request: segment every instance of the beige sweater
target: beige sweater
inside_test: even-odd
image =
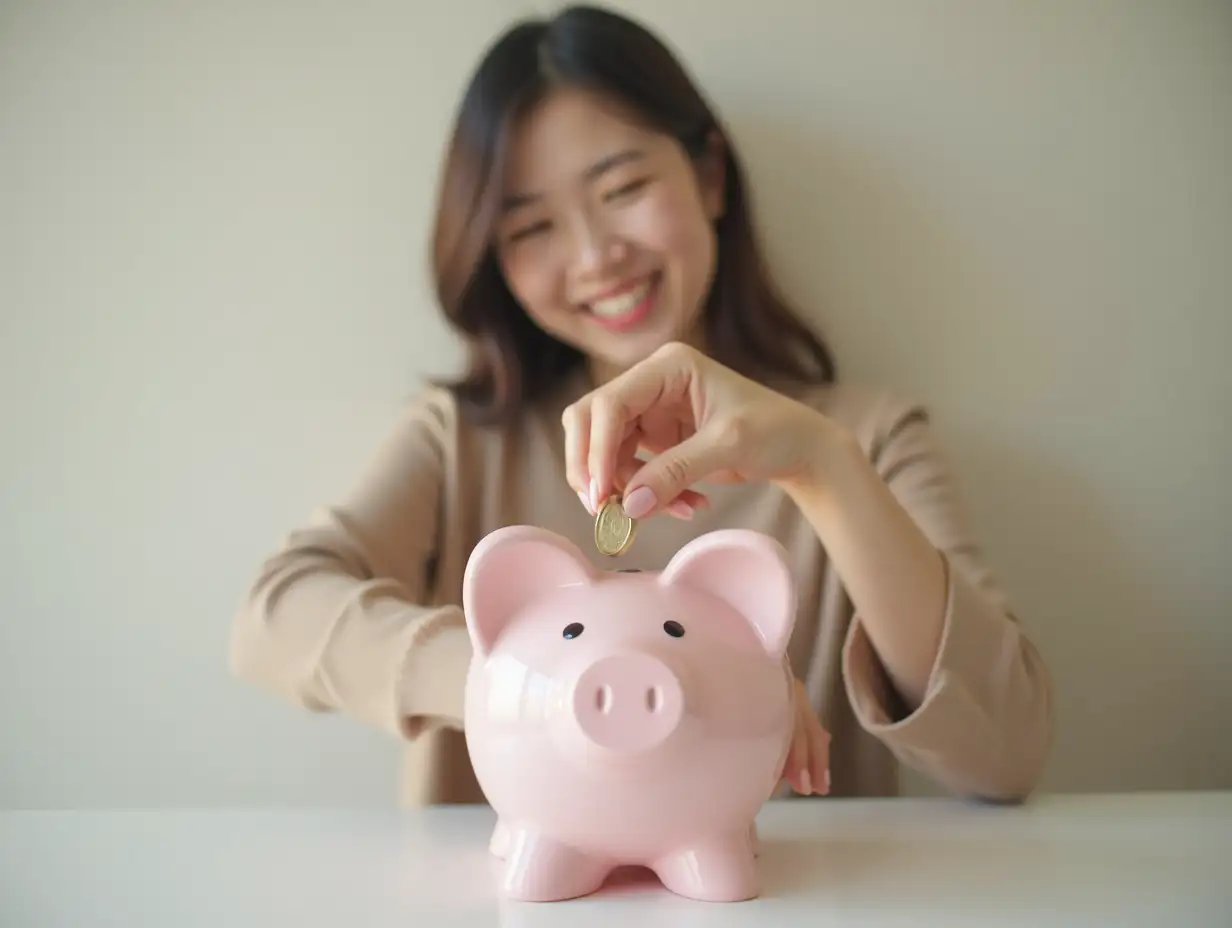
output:
[[[348,494],[292,533],[261,567],[234,621],[231,661],[237,676],[312,711],[340,711],[403,739],[406,759],[399,792],[402,804],[482,801],[461,734],[463,687],[470,649],[459,604],[461,579],[469,552],[486,533],[510,523],[536,524],[569,537],[605,568],[614,564],[593,551],[592,520],[565,479],[561,410],[586,387],[580,375],[526,415],[517,428],[492,433],[465,424],[445,391],[427,388],[402,416]],[[722,527],[746,527],[770,534],[785,546],[798,582],[799,614],[788,658],[830,734],[832,796],[885,796],[897,792],[896,757],[957,794],[992,799],[1021,799],[1038,784],[1053,736],[1051,683],[1045,665],[1010,610],[961,513],[953,477],[934,442],[923,410],[884,391],[841,385],[814,389],[803,399],[850,430],[893,492],[949,561],[949,587],[942,643],[924,702],[915,713],[905,714],[813,529],[785,494],[771,486],[706,486],[713,505],[688,522],[659,516],[640,526],[635,544],[616,566],[658,570],[689,538]]]

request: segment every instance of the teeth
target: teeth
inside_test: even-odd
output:
[[[628,313],[644,299],[650,288],[649,281],[619,296],[597,301],[591,304],[591,311],[599,316],[607,318],[616,318]]]

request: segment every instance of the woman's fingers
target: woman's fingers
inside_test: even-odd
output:
[[[691,519],[696,510],[710,506],[710,502],[707,496],[697,491],[687,490],[680,494],[663,509],[665,513],[679,519]],[[626,457],[622,454],[617,469],[613,488],[615,495],[622,495],[630,480],[645,466],[646,462],[634,454]]]
[[[587,463],[590,429],[589,405],[585,400],[567,407],[562,416],[564,435],[566,478],[571,488],[577,492],[584,506],[594,514],[589,498],[590,477],[587,468]]]
[[[794,692],[794,725],[792,742],[782,776],[801,795],[825,794],[830,791],[829,758],[830,734],[820,723],[808,702],[802,685],[796,680]]]
[[[698,436],[693,407],[696,393],[700,392],[698,352],[680,345],[668,345],[570,406],[563,414],[567,479],[592,516],[606,498],[619,494],[635,519],[662,510],[680,518],[689,518],[694,510],[709,503],[705,495],[690,489],[690,484],[705,477],[713,460],[722,460],[725,445],[719,432]],[[630,441],[654,439],[662,453],[628,472],[629,461],[636,459],[627,448]],[[649,486],[634,499],[624,492],[630,480]],[[675,432],[676,443],[663,448],[667,431]]]
[[[692,409],[691,386],[697,376],[697,352],[683,346],[669,345],[595,390],[576,404],[583,407],[575,427],[587,431],[583,440],[580,432],[566,440],[576,445],[572,452],[582,461],[600,499],[612,493],[617,453],[623,441],[637,430],[642,416],[674,407]]]
[[[799,708],[797,709],[792,744],[789,754],[785,776],[797,793],[804,794],[811,792],[811,784],[809,780],[809,749],[807,728],[803,723]]]
[[[625,438],[616,454],[614,470],[611,481],[611,491],[608,496],[619,495],[628,481],[640,468],[644,463],[638,456],[639,446],[639,434],[635,433]],[[603,499],[597,501],[602,504]]]
[[[655,408],[640,416],[638,422],[638,450],[649,454],[644,459],[632,457],[631,462],[622,455],[613,493],[623,498],[630,483],[642,468],[657,455],[665,453],[682,442],[693,431],[692,424],[682,417],[680,408],[674,410]],[[667,514],[682,519],[690,519],[697,509],[710,506],[710,500],[704,493],[691,489],[684,489],[659,508]]]
[[[807,727],[804,723],[805,695],[799,681],[795,680],[793,684],[793,730],[792,739],[782,776],[797,793],[806,794],[809,790],[808,776],[809,748]]]
[[[592,502],[597,504],[612,494],[615,489],[616,469],[620,462],[619,452],[636,430],[636,419],[624,408],[618,395],[605,393],[595,397],[590,404],[589,440],[587,449],[586,464],[591,483]]]
[[[624,497],[625,508],[633,518],[643,518],[658,509],[667,507],[676,499],[689,491],[690,485],[705,479],[713,473],[733,466],[732,454],[735,450],[717,423],[703,428],[676,445],[649,460],[631,479]]]
[[[830,792],[829,752],[830,736],[810,710],[809,715],[810,720],[809,751],[808,766],[813,793],[826,794]]]
[[[614,471],[609,483],[611,490],[606,496],[599,488],[599,480],[592,481],[587,458],[591,433],[591,403],[582,401],[568,408],[562,417],[565,434],[566,480],[577,494],[581,503],[592,516],[597,514],[597,508],[608,495],[621,496],[631,479],[645,467],[648,462],[636,456],[642,440],[640,429],[627,436],[620,445],[615,457]],[[684,490],[662,507],[669,515],[684,519],[691,518],[696,510],[711,505],[706,494],[691,490]],[[596,495],[592,501],[592,489]]]

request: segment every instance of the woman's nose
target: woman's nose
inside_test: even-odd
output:
[[[574,238],[574,258],[578,271],[585,273],[601,272],[612,265],[620,263],[627,255],[627,246],[621,238],[605,227],[596,223],[580,223]]]

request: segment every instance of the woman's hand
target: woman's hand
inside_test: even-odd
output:
[[[871,463],[850,432],[816,410],[742,376],[684,344],[671,343],[564,410],[567,479],[593,514],[605,499],[620,494],[627,515],[638,520],[661,510],[685,519],[708,500],[691,486],[698,482],[772,482],[796,503],[811,525],[858,613],[877,657],[909,712],[923,704],[944,631],[949,585],[946,559]],[[953,536],[957,515],[942,508],[952,503],[952,486],[938,481],[927,491],[914,489],[939,536]],[[946,472],[926,459],[917,466],[935,482]],[[795,769],[815,777],[812,760],[805,766],[794,748]],[[654,455],[645,462],[636,456],[641,448]],[[796,782],[797,787],[818,787],[818,782]],[[817,721],[804,719],[805,731]]]
[[[771,481],[783,485],[813,481],[839,428],[814,410],[734,372],[690,347],[673,342],[568,407],[564,414],[567,479],[592,514],[609,496],[621,494],[627,515],[639,519],[661,510],[685,519],[708,499],[690,486],[700,481],[725,482]],[[636,456],[641,448],[653,455],[648,461]]]
[[[795,723],[793,740],[781,778],[787,781],[797,793],[804,795],[815,794],[827,794],[830,789],[829,758],[830,735],[821,725],[812,709],[803,686],[798,679],[793,678],[794,684]]]

